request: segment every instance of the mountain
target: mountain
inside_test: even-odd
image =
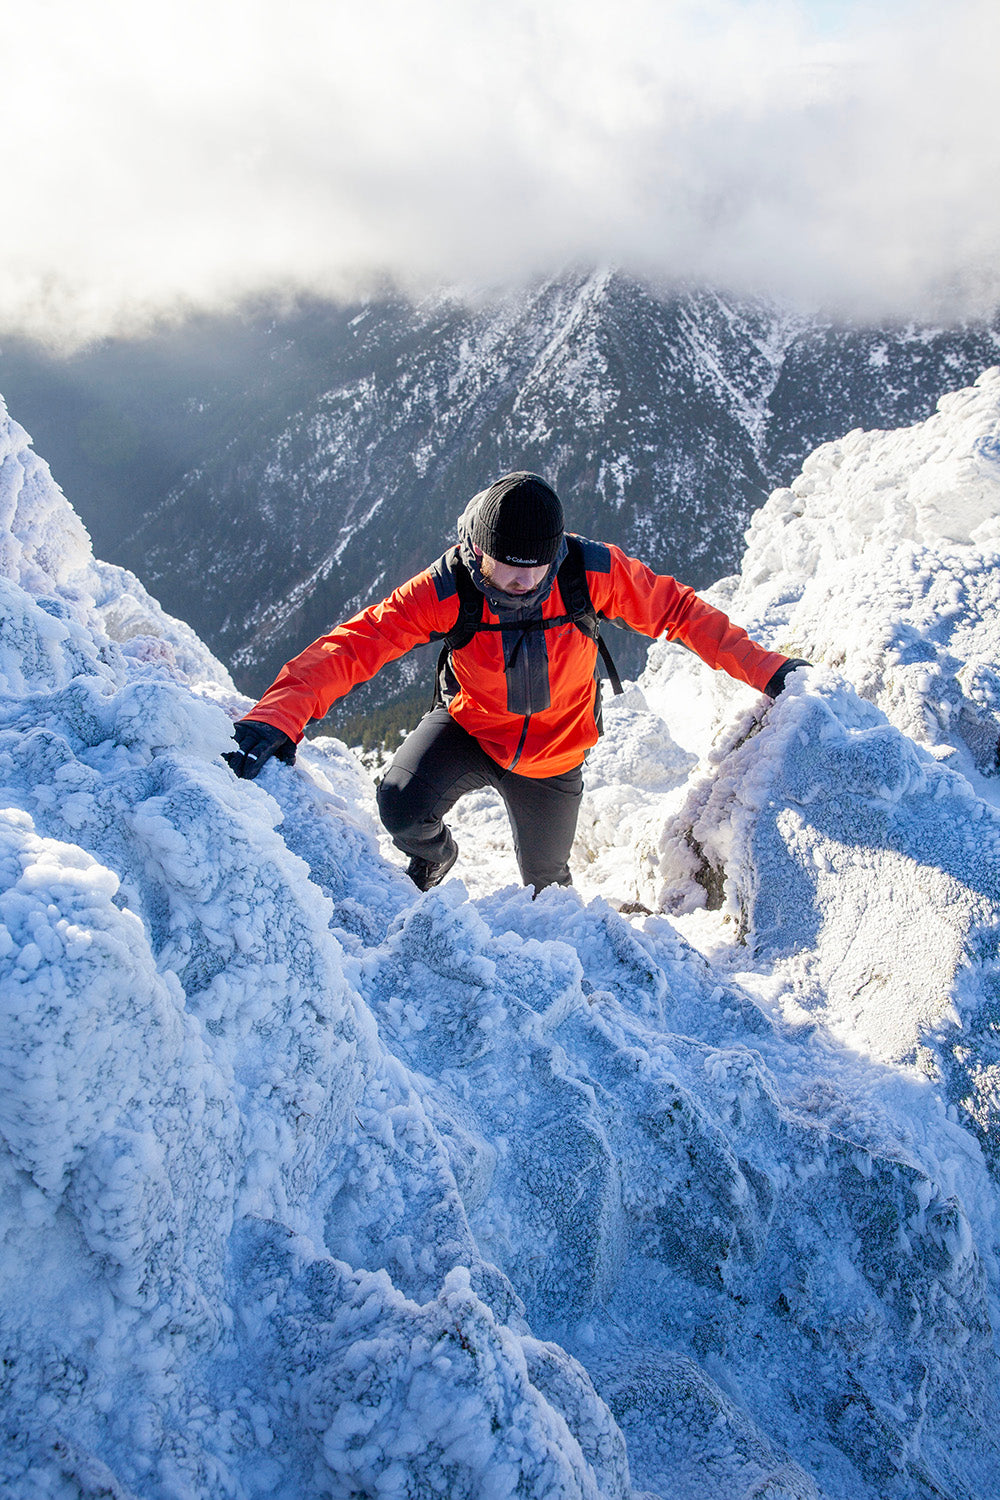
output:
[[[133,570],[229,664],[241,685],[254,694],[307,641],[425,566],[453,540],[455,518],[473,492],[508,467],[536,468],[557,484],[574,529],[613,541],[700,588],[736,567],[749,517],[817,444],[855,427],[897,426],[927,417],[941,391],[966,384],[1000,357],[1000,323],[954,328],[848,329],[705,291],[662,294],[618,273],[604,271],[566,275],[504,298],[475,304],[444,294],[414,305],[394,296],[350,309],[314,305],[231,320],[205,320],[138,346],[110,345],[26,380],[24,354],[7,359],[35,404],[47,379],[50,399],[38,415],[65,453],[64,411],[77,409],[89,451],[110,454],[103,476],[120,476],[112,511],[93,472],[77,504],[109,559]],[[334,709],[331,723],[403,693],[426,700],[432,665],[418,653]],[[645,661],[645,642],[619,634],[613,648],[623,670],[636,675]],[[100,407],[79,407],[84,389]]]
[[[994,370],[909,429],[853,433],[824,445],[754,516],[742,567],[714,591],[765,643],[811,657],[773,704],[661,642],[640,681],[607,706],[605,737],[590,760],[572,888],[531,895],[517,886],[500,802],[483,792],[459,803],[457,879],[419,895],[375,822],[372,784],[342,744],[320,735],[253,783],[237,782],[221,758],[246,700],[192,630],[164,612],[131,573],[93,558],[85,530],[18,426],[0,410],[0,1382],[0,1490],[11,1499],[118,1500],[445,1496],[473,1500],[993,1500],[1000,1464],[998,1046],[1000,639],[1000,371]]]

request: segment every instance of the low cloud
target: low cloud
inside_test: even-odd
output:
[[[619,0],[546,0],[477,9],[460,0],[374,0],[363,6],[332,0],[180,0],[168,9],[119,0],[44,0],[27,7],[10,3],[0,105],[5,148],[0,237],[0,326],[58,338],[119,331],[182,308],[224,306],[258,293],[357,294],[388,278],[415,290],[443,283],[494,287],[578,263],[616,264],[667,283],[701,281],[870,317],[978,314],[1000,304],[1000,127],[994,99],[1000,13],[992,0],[954,0],[949,8],[907,0],[811,4],[804,0]]]

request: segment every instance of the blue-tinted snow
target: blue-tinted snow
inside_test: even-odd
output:
[[[480,794],[457,815],[462,879],[419,897],[376,827],[370,779],[335,740],[311,741],[294,770],[272,763],[256,785],[237,782],[220,759],[242,702],[221,666],[128,575],[94,562],[84,530],[14,422],[0,423],[0,1280],[0,1489],[15,1500],[39,1497],[404,1497],[659,1500],[990,1500],[1000,1491],[996,1261],[1000,848],[994,783],[998,588],[1000,376],[992,375],[907,433],[857,435],[823,449],[753,522],[745,571],[719,594],[764,640],[817,661],[773,708],[668,647],[608,715],[609,733],[591,759],[572,889],[530,898],[517,885],[498,802]]]

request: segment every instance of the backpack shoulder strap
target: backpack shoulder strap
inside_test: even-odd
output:
[[[454,625],[443,636],[443,649],[448,652],[460,649],[471,641],[482,621],[486,602],[483,595],[476,586],[468,569],[461,559],[457,546],[448,562],[459,601],[459,611]]]
[[[446,703],[445,691],[451,653],[468,644],[480,628],[486,600],[476,587],[467,568],[461,559],[460,546],[454,546],[440,561],[436,582],[439,600],[457,594],[459,605],[457,617],[450,630],[434,635],[442,643],[435,672],[432,708]]]
[[[595,641],[614,693],[619,696],[623,691],[621,680],[609,649],[601,636],[598,614],[592,602],[587,578],[584,542],[573,534],[567,534],[567,554],[557,574],[561,595],[568,614],[578,628]]]
[[[591,599],[587,579],[583,547],[576,535],[566,534],[567,553],[558,571],[557,578],[562,599],[568,615],[587,634],[595,639],[598,632],[597,615]]]
[[[622,694],[622,684],[611,654],[600,633],[598,615],[593,605],[587,580],[584,544],[577,536],[567,533],[567,553],[556,575],[567,616],[558,620],[538,621],[540,629],[569,620],[595,643],[615,694]],[[455,624],[441,636],[442,646],[437,669],[435,703],[442,700],[437,696],[450,653],[466,647],[481,628],[495,628],[483,625],[486,601],[460,557],[460,548],[456,547],[442,559],[459,600],[459,609]]]

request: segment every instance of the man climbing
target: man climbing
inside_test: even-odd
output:
[[[582,762],[600,734],[600,688],[597,674],[598,616],[655,638],[664,634],[694,650],[708,664],[775,698],[792,670],[808,663],[766,650],[687,587],[625,555],[619,548],[565,534],[563,508],[554,490],[538,475],[518,471],[502,477],[472,499],[459,521],[459,542],[432,565],[379,602],[317,640],[285,666],[251,712],[233,726],[238,749],[226,757],[237,775],[252,780],[271,756],[291,762],[307,721],[322,718],[334,701],[412,648],[436,639],[443,642],[433,707],[402,744],[378,789],[379,815],[397,847],[409,856],[408,875],[422,891],[439,883],[458,859],[458,847],[443,819],[463,794],[492,785],[501,795],[509,816],[521,878],[537,892],[549,884],[570,885],[569,859],[583,791]]]

